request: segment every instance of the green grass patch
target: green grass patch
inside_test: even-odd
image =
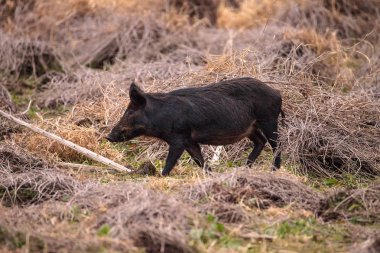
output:
[[[98,229],[97,234],[99,236],[106,236],[110,233],[111,229],[111,228],[108,224],[104,224]]]
[[[214,245],[220,248],[226,248],[233,249],[241,247],[246,242],[240,238],[235,236],[227,229],[223,223],[219,222],[217,218],[211,214],[206,215],[206,221],[204,226],[200,228],[195,228],[190,231],[190,236],[192,240],[192,244],[198,245],[202,243],[202,246]]]
[[[287,220],[275,225],[266,228],[266,234],[274,235],[282,239],[289,239],[296,240],[299,238],[304,239],[305,237],[312,241],[317,242],[323,242],[326,240],[332,240],[335,242],[343,242],[347,236],[347,231],[343,228],[339,226],[331,224],[325,223],[320,223],[316,218],[312,217],[304,217],[306,218],[291,219]]]
[[[3,226],[0,226],[0,244],[7,246],[9,249],[14,250],[22,249],[26,245],[27,235],[23,233],[16,231],[12,231]],[[27,252],[44,252],[45,247],[45,243],[41,238],[33,236],[29,236],[29,243],[28,247]]]

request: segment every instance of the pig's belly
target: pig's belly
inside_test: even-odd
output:
[[[194,130],[191,132],[191,136],[192,140],[196,142],[201,144],[212,145],[226,145],[235,143],[247,137],[250,137],[255,129],[255,127],[254,123],[244,130],[240,131],[206,131]]]
[[[246,137],[247,136],[241,136],[237,137],[233,136],[229,137],[221,136],[210,136],[208,137],[192,139],[196,142],[201,144],[210,145],[226,145],[235,143]]]

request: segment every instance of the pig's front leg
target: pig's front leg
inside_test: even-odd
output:
[[[169,148],[169,152],[164,169],[162,172],[163,177],[164,176],[168,176],[170,172],[173,168],[185,149],[183,145],[170,145]]]

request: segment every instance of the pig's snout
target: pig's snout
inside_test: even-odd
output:
[[[120,134],[116,134],[115,131],[111,131],[111,133],[107,134],[109,135],[105,137],[108,141],[113,142],[119,142],[123,140],[121,140],[122,138],[121,139]]]
[[[110,133],[109,135],[105,137],[105,139],[111,142],[115,142],[115,140]]]
[[[109,135],[105,137],[105,139],[111,142],[114,142],[114,140],[111,135]]]

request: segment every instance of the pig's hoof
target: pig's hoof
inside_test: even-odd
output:
[[[207,172],[211,172],[212,170],[212,168],[207,164],[206,163],[203,167],[203,170]]]
[[[164,178],[165,177],[169,176],[169,172],[164,171],[163,170],[161,174]]]
[[[212,170],[211,167],[210,167],[207,165],[206,164],[203,168],[203,170],[202,170],[205,175],[211,175],[212,174]]]
[[[277,172],[275,171],[279,170],[279,167],[277,167],[274,165],[271,166],[271,171],[273,172]]]
[[[143,175],[155,176],[157,172],[157,170],[155,166],[149,161],[147,161],[140,165],[136,172],[136,174]]]

